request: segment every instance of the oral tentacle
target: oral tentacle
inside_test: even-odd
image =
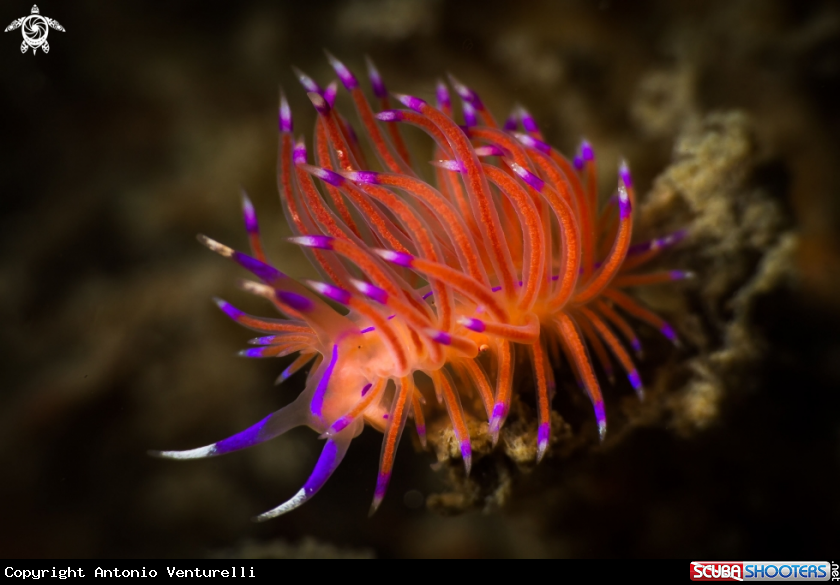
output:
[[[276,507],[254,518],[254,520],[260,522],[274,518],[287,513],[297,508],[313,497],[324,485],[342,461],[350,444],[349,432],[347,437],[337,436],[326,441],[318,461],[311,475],[302,488],[290,499]]]
[[[299,397],[296,401],[270,415],[248,428],[230,437],[203,447],[182,451],[155,451],[149,452],[154,456],[171,459],[193,459],[211,457],[222,455],[256,445],[274,438],[296,427],[310,424],[305,402]]]

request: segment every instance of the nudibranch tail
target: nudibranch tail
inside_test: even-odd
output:
[[[302,137],[295,139],[292,111],[281,89],[278,110],[278,187],[294,243],[301,248],[320,278],[298,282],[274,266],[264,250],[254,203],[242,192],[242,215],[251,253],[243,253],[202,235],[199,242],[253,274],[260,282],[244,281],[240,288],[270,301],[283,319],[250,316],[220,298],[214,301],[228,317],[259,334],[240,355],[258,358],[295,356],[276,380],[280,384],[308,366],[305,388],[293,403],[227,439],[192,450],[158,452],[163,458],[188,459],[220,455],[262,443],[297,426],[310,426],[324,442],[318,461],[304,486],[290,499],[255,519],[264,520],[290,512],[315,496],[341,462],[353,438],[368,424],[384,434],[371,514],[380,506],[392,475],[396,451],[408,419],[412,418],[422,445],[426,446],[426,407],[433,395],[448,418],[467,475],[475,464],[470,422],[486,420],[489,437],[495,446],[511,411],[516,360],[527,360],[532,368],[536,407],[536,461],[549,457],[552,438],[552,401],[556,388],[555,371],[564,361],[592,405],[598,437],[603,441],[607,428],[606,408],[593,357],[611,384],[620,369],[641,400],[645,392],[632,355],[640,359],[643,348],[631,322],[642,321],[678,345],[676,333],[668,323],[628,295],[623,289],[690,279],[693,273],[682,270],[635,272],[687,236],[685,230],[635,245],[632,240],[636,206],[634,182],[627,163],[620,163],[615,194],[600,206],[595,149],[585,139],[571,160],[549,145],[532,115],[518,103],[500,128],[476,91],[450,75],[448,84],[437,81],[434,106],[419,97],[390,93],[373,61],[365,59],[373,102],[368,101],[359,78],[343,62],[326,53],[338,80],[323,86],[295,68],[296,74],[317,114],[311,153]],[[419,178],[400,130],[406,124],[420,129],[432,139],[434,186]],[[355,108],[355,123],[335,109],[339,87],[348,92]],[[460,100],[460,121],[455,121],[449,87]],[[380,167],[371,169],[365,152],[373,154]],[[394,99],[407,109],[391,109]]]

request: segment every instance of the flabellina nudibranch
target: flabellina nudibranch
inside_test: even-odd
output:
[[[543,459],[550,442],[550,408],[555,386],[554,372],[565,361],[592,404],[601,439],[608,428],[603,399],[589,349],[611,380],[615,360],[641,399],[644,391],[630,352],[640,353],[642,346],[626,316],[648,323],[677,344],[675,332],[667,323],[625,293],[623,288],[671,281],[691,276],[684,271],[633,272],[684,236],[683,232],[631,246],[635,196],[628,164],[620,164],[616,194],[599,210],[595,150],[585,141],[571,161],[545,142],[532,115],[518,106],[500,128],[476,92],[450,76],[450,84],[461,101],[463,124],[455,122],[448,85],[438,81],[435,106],[417,97],[389,93],[374,65],[368,60],[369,80],[381,112],[375,114],[357,79],[344,64],[328,55],[331,65],[353,101],[363,132],[382,170],[372,170],[353,125],[334,109],[338,83],[323,88],[302,72],[297,74],[318,114],[314,138],[314,163],[303,138],[293,139],[292,113],[282,91],[279,109],[279,189],[295,244],[300,245],[321,276],[321,281],[296,281],[273,266],[264,253],[254,206],[243,194],[243,213],[251,254],[242,253],[202,235],[202,244],[246,269],[260,281],[244,281],[242,288],[271,302],[284,319],[250,316],[222,299],[215,302],[229,318],[261,334],[241,356],[259,358],[298,355],[278,377],[280,383],[311,363],[305,388],[295,401],[234,436],[197,449],[156,453],[171,459],[191,459],[225,454],[265,442],[297,426],[309,426],[325,443],[312,475],[292,498],[256,518],[261,521],[287,513],[310,499],[327,481],[367,423],[385,434],[371,513],[380,505],[388,486],[397,447],[409,417],[425,446],[424,406],[435,400],[446,409],[468,474],[473,456],[467,422],[475,402],[495,444],[510,408],[515,358],[528,356],[534,371],[538,419],[537,460]],[[417,126],[434,139],[435,186],[420,180],[399,130],[399,123]],[[418,372],[434,393],[417,383]],[[392,109],[392,98],[407,109]],[[340,312],[324,299],[347,308]]]

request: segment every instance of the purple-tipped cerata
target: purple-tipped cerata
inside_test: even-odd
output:
[[[670,340],[676,345],[679,345],[679,339],[674,330],[670,325],[666,323],[661,326],[660,330],[663,335]]]
[[[312,289],[330,299],[342,304],[349,304],[352,297],[351,293],[338,287],[325,283],[313,281],[305,281]]]
[[[459,161],[455,160],[439,160],[437,161],[429,161],[434,166],[446,170],[459,173],[464,172],[464,167]]]
[[[545,185],[545,181],[544,181],[527,169],[514,162],[510,162],[511,169],[513,170],[516,175],[523,179],[526,183],[537,191],[542,191]]]
[[[366,282],[353,279],[351,279],[351,283],[356,287],[358,291],[373,300],[381,304],[387,304],[388,300],[388,293],[383,289]]]
[[[466,103],[468,103],[478,110],[483,110],[484,108],[482,101],[476,92],[462,83],[450,74],[449,78],[452,85],[459,97]]]
[[[544,422],[539,425],[538,430],[537,447],[538,445],[537,460],[538,462],[542,460],[549,446],[551,426],[549,422]]]
[[[333,238],[329,236],[315,235],[308,235],[302,236],[288,238],[288,242],[305,247],[328,250],[332,250],[332,246]]]
[[[347,91],[352,91],[358,87],[359,87],[359,82],[346,66],[340,61],[331,55],[329,51],[324,51],[327,55],[327,59],[330,63],[330,65],[338,76]]]
[[[371,171],[344,171],[339,174],[351,182],[359,184],[379,184],[378,173]]]
[[[458,448],[445,447],[449,457],[462,457],[467,474],[472,464],[472,442],[530,441],[537,461],[551,455],[554,390],[577,383],[595,411],[578,425],[580,438],[605,437],[607,422],[604,397],[629,390],[623,382],[610,394],[600,386],[622,370],[641,401],[644,387],[635,363],[641,350],[636,320],[678,343],[675,330],[632,296],[632,288],[692,278],[688,269],[637,272],[662,249],[684,239],[686,231],[632,245],[635,192],[627,163],[620,163],[616,195],[601,199],[593,147],[584,140],[576,157],[568,158],[544,140],[534,117],[523,106],[513,105],[513,114],[500,128],[475,91],[457,79],[421,90],[432,100],[389,92],[377,68],[367,59],[374,104],[346,64],[327,54],[337,79],[316,80],[298,71],[298,77],[317,113],[310,160],[304,139],[293,135],[292,113],[286,95],[280,91],[277,182],[293,244],[304,249],[281,248],[267,258],[254,205],[244,193],[241,202],[249,254],[201,235],[198,240],[212,251],[240,265],[258,277],[239,282],[239,288],[280,313],[275,319],[249,314],[218,298],[215,303],[230,319],[256,332],[240,356],[282,360],[277,384],[298,385],[299,395],[291,403],[235,435],[196,449],[156,453],[172,459],[191,459],[223,454],[256,445],[298,426],[308,426],[323,442],[317,462],[303,486],[257,520],[287,514],[313,497],[341,463],[351,442],[368,424],[384,434],[371,511],[379,507],[388,486],[403,431],[414,429],[425,447],[427,409],[445,409],[453,430],[444,434],[441,418],[432,414],[435,448],[454,435]],[[425,158],[416,158],[402,134],[406,126],[431,138]],[[518,427],[501,434],[514,404]],[[460,113],[452,111],[450,90],[459,97]],[[351,95],[336,101],[340,81]],[[297,280],[292,274],[317,274],[316,280]],[[300,256],[313,264],[311,269],[299,266]],[[357,112],[339,112],[344,101]],[[422,79],[404,85],[422,89]]]
[[[472,331],[481,333],[486,330],[486,326],[484,322],[478,319],[467,317],[461,317],[460,323]]]
[[[673,245],[683,240],[687,235],[689,231],[682,229],[664,237],[652,239],[641,243],[632,245],[628,251],[628,256],[659,249]]]
[[[327,51],[325,51],[330,64],[347,90],[351,91],[357,88],[359,84],[356,78],[342,62],[337,59]]]
[[[519,106],[518,110],[519,118],[526,132],[535,133],[539,133],[539,129],[537,124],[535,120],[528,110],[521,106]]]
[[[372,60],[368,57],[366,57],[366,62],[368,74],[374,96],[381,99],[387,96],[387,89],[378,70]]]
[[[444,331],[433,329],[426,329],[424,332],[433,340],[443,345],[447,345],[447,346],[452,344],[452,336]]]
[[[605,437],[607,429],[607,420],[603,400],[597,400],[593,402],[597,424],[599,438],[602,442]]]
[[[306,164],[304,165],[300,165],[300,168],[329,184],[335,186],[339,186],[343,184],[345,179],[342,175],[331,170]]]
[[[312,104],[320,115],[327,115],[331,111],[331,107],[325,98],[321,94],[313,92],[308,92],[307,96],[310,100]]]
[[[286,276],[284,274],[272,266],[248,255],[235,250],[231,258],[244,268],[268,284],[270,284]]]
[[[415,111],[422,114],[422,108],[426,105],[425,101],[419,98],[413,96],[401,94],[394,94],[394,97],[401,103],[410,109]]]
[[[293,68],[301,84],[307,92],[322,94],[323,90],[311,77],[307,75],[297,68]]]
[[[447,86],[442,80],[438,80],[436,87],[436,95],[437,107],[442,110],[451,108],[451,101],[449,91]]]
[[[293,161],[295,165],[305,164],[307,160],[307,151],[305,143],[302,136],[299,141],[295,144],[293,152]]]
[[[690,279],[695,277],[695,273],[690,271],[676,270],[672,270],[668,272],[670,276],[671,280],[677,280]]]
[[[582,140],[580,147],[580,155],[584,161],[588,162],[594,160],[595,156],[594,151],[591,145],[587,140]]]
[[[632,206],[630,198],[624,183],[620,183],[618,188],[618,192],[619,208],[621,218],[626,218],[630,216],[632,210]]]
[[[514,133],[514,136],[524,145],[539,151],[545,154],[551,153],[551,146],[544,142],[527,134],[521,133]]]
[[[515,132],[518,128],[518,117],[515,111],[509,115],[506,119],[503,125],[503,129],[507,132]]]
[[[411,267],[414,260],[413,256],[405,253],[392,251],[393,250],[373,249],[372,251],[380,256],[387,261],[400,266]]]
[[[622,160],[619,167],[619,176],[621,180],[628,189],[633,189],[633,184],[632,177],[628,166],[626,162]]]
[[[281,89],[279,112],[279,128],[280,132],[287,132],[291,133],[293,130],[293,124],[291,110],[290,108],[284,92]]]
[[[254,207],[247,194],[243,190],[242,193],[243,216],[246,230],[249,234],[255,234],[259,233],[259,226]]]
[[[223,300],[218,298],[214,298],[213,300],[220,309],[233,320],[238,320],[238,318],[244,314],[244,313],[229,303]]]
[[[380,472],[377,477],[376,487],[375,487],[373,503],[371,504],[370,515],[372,515],[379,508],[387,490],[390,480],[390,472],[384,473]]]
[[[498,437],[501,427],[504,422],[508,412],[508,407],[505,403],[497,402],[494,406],[489,422],[488,431],[494,444],[498,441]]]
[[[300,294],[288,291],[277,291],[276,295],[279,301],[287,305],[296,311],[306,313],[312,310],[314,305],[312,301],[306,297]]]
[[[334,106],[338,91],[338,86],[337,82],[333,81],[324,89],[323,96],[324,99],[330,108],[331,110]]]
[[[468,102],[464,102],[462,109],[462,111],[464,118],[464,122],[466,127],[475,127],[478,123],[477,118],[476,111],[473,105]]]
[[[479,157],[496,156],[504,156],[507,154],[503,149],[496,145],[489,145],[479,146],[474,149],[475,154]]]

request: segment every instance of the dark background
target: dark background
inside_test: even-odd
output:
[[[838,250],[840,91],[840,5],[833,1],[763,0],[596,2],[467,2],[376,0],[207,4],[40,2],[41,14],[59,20],[67,32],[50,31],[50,54],[20,54],[20,31],[0,35],[0,381],[0,557],[129,557],[227,554],[427,556],[680,557],[826,558],[838,551],[840,340],[837,334],[840,254]],[[664,428],[640,430],[614,446],[565,461],[551,460],[524,478],[506,510],[442,518],[422,507],[423,497],[443,487],[427,456],[403,445],[387,500],[374,518],[366,518],[379,452],[379,435],[367,429],[326,488],[301,510],[263,525],[249,520],[297,491],[317,458],[318,441],[305,429],[255,449],[219,459],[179,463],[149,458],[147,449],[181,449],[207,444],[240,430],[291,399],[300,386],[271,387],[280,365],[234,357],[250,334],[225,319],[209,301],[216,294],[258,314],[263,306],[234,288],[240,272],[194,242],[198,231],[244,248],[237,190],[247,188],[256,204],[270,251],[292,275],[305,275],[307,269],[288,243],[275,186],[277,84],[290,94],[297,132],[310,131],[314,116],[290,69],[295,64],[324,84],[333,78],[321,51],[325,46],[361,74],[365,53],[375,59],[390,89],[431,98],[436,78],[449,71],[476,88],[499,118],[517,102],[528,105],[552,143],[569,153],[584,135],[603,153],[609,169],[620,153],[632,162],[641,194],[667,164],[680,119],[644,122],[633,104],[661,75],[685,76],[684,100],[700,111],[742,109],[753,117],[759,145],[774,163],[767,179],[800,235],[797,265],[801,279],[783,309],[766,315],[770,357],[756,375],[758,391],[726,403],[720,421],[687,439]],[[4,2],[0,26],[30,13],[30,2]]]

